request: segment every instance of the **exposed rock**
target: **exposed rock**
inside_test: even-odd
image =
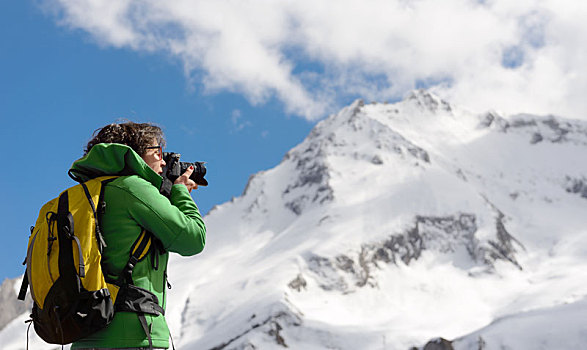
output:
[[[453,342],[456,342],[456,340],[450,341],[443,338],[437,338],[429,341],[421,350],[450,350],[454,350]],[[475,350],[482,350],[486,349],[487,343],[480,335],[475,343],[473,344],[470,343],[468,349]],[[409,350],[419,350],[421,349],[417,347],[413,347]]]
[[[210,350],[237,349],[256,349],[257,347],[251,342],[246,340],[245,337],[250,333],[254,331],[260,331],[266,334],[271,338],[274,339],[276,344],[282,347],[287,348],[286,340],[281,333],[283,329],[283,325],[298,327],[301,325],[301,320],[299,316],[289,311],[281,311],[268,317],[262,321],[251,325],[243,332],[231,338],[225,342],[209,349]],[[255,315],[249,319],[252,320],[256,319]]]
[[[414,227],[407,229],[405,233],[401,234],[392,235],[385,241],[374,244],[366,245],[365,248],[372,252],[370,260],[375,263],[379,261],[397,264],[400,259],[403,263],[408,264],[413,260],[418,259],[424,249],[431,249],[444,253],[454,252],[458,246],[464,245],[475,260],[478,258],[475,255],[475,247],[477,243],[474,238],[474,234],[477,230],[476,219],[472,214],[461,213],[451,216],[444,217],[422,216],[416,216]]]
[[[277,321],[273,321],[269,323],[270,328],[268,332],[267,332],[270,336],[274,338],[276,343],[281,346],[286,348],[288,347],[284,339],[280,333],[280,332],[283,328]]]
[[[0,330],[13,320],[18,316],[25,312],[30,311],[33,302],[29,292],[27,295],[24,302],[17,299],[17,295],[15,291],[15,287],[20,287],[20,284],[15,285],[20,282],[20,278],[15,278],[13,279],[5,279],[0,286],[0,304],[2,307],[2,312],[0,312]]]
[[[504,132],[510,131],[530,135],[530,144],[537,144],[544,141],[553,143],[570,142],[582,144],[587,144],[587,129],[580,123],[574,123],[567,121],[563,121],[553,116],[539,116],[523,114],[516,115],[511,117],[506,120],[495,113],[491,112],[481,117],[480,127],[489,127]]]
[[[356,272],[355,263],[352,259],[345,255],[340,255],[335,258],[336,262],[336,266],[341,270],[345,272],[355,274]]]
[[[362,245],[360,251],[355,258],[349,255],[341,254],[332,259],[315,255],[311,255],[306,259],[309,270],[315,274],[320,287],[325,290],[336,290],[346,293],[351,292],[353,287],[377,286],[377,282],[372,275],[372,268],[377,267],[381,264],[397,264],[401,262],[407,265],[420,258],[423,250],[432,250],[444,254],[455,253],[459,247],[464,248],[474,262],[484,264],[491,268],[496,260],[506,260],[522,270],[514,255],[517,251],[516,246],[523,247],[507,230],[504,221],[506,216],[496,209],[496,231],[494,240],[480,241],[475,235],[478,229],[475,214],[463,213],[442,217],[430,216],[416,216],[414,226],[406,229],[404,233],[391,235],[387,240]],[[290,284],[290,288],[294,289],[291,284],[298,285],[295,278]]]
[[[486,263],[491,265],[495,261],[500,259],[509,261],[521,270],[522,270],[522,266],[516,261],[515,254],[517,251],[516,246],[522,249],[525,249],[521,242],[520,242],[507,231],[505,224],[505,214],[502,212],[484,196],[482,197],[493,210],[495,214],[495,225],[496,233],[495,240],[489,240],[488,243],[490,247],[485,246],[479,247],[479,255],[484,261]]]
[[[383,160],[377,155],[376,155],[371,159],[371,163],[378,165],[379,165],[383,164]]]
[[[447,340],[443,338],[438,338],[430,341],[423,347],[423,350],[454,350],[453,345],[452,347],[452,342]]]
[[[568,193],[579,194],[580,194],[582,198],[586,198],[587,200],[587,179],[583,177],[579,178],[573,178],[569,176],[566,176],[565,179],[566,184],[565,185],[565,189]]]
[[[507,130],[510,126],[509,122],[505,119],[494,112],[489,112],[482,116],[480,122],[479,127],[484,128],[491,128],[503,132],[507,132]]]
[[[519,117],[515,118],[514,117],[511,123],[510,124],[511,128],[516,128],[533,127],[537,126],[537,124],[536,120],[532,119],[527,119]]]
[[[354,115],[358,114],[365,105],[363,98],[358,100],[354,102],[355,107],[352,112],[352,115]]]
[[[358,262],[360,269],[356,275],[358,278],[358,282],[357,280],[356,284],[359,288],[368,284],[371,278],[369,262],[367,258],[368,252],[363,246],[359,255]],[[376,286],[376,282],[369,284],[372,286]]]
[[[411,101],[416,105],[422,109],[430,111],[434,113],[441,111],[448,112],[452,112],[452,108],[450,104],[436,96],[424,89],[418,89],[410,93],[406,100]]]
[[[339,272],[340,271],[330,259],[316,255],[311,255],[306,259],[309,270],[316,274],[318,276],[319,286],[325,290],[337,290],[343,292],[347,291],[348,285],[342,276]]]
[[[542,135],[540,133],[536,132],[532,135],[532,138],[530,142],[531,144],[535,144],[540,142],[544,139]]]
[[[563,127],[561,125],[557,119],[553,116],[549,116],[549,118],[541,122],[543,123],[543,124],[548,126],[554,133],[556,135],[552,140],[552,142],[560,142],[565,140],[565,135],[569,133],[572,126],[568,123],[564,123]]]
[[[289,160],[294,162],[296,172],[298,175],[296,181],[285,189],[282,195],[286,201],[285,206],[297,215],[301,215],[305,207],[312,203],[322,204],[333,199],[333,191],[329,184],[330,176],[329,172],[330,170],[325,161],[326,156],[323,148],[322,141],[310,142],[309,147],[302,151],[290,152],[289,156]],[[304,188],[304,193],[297,195],[293,193],[297,190]],[[307,194],[313,193],[312,197]]]
[[[288,287],[297,291],[300,292],[301,290],[306,288],[307,283],[306,281],[301,274],[298,274],[298,275],[296,278],[289,282]]]
[[[496,219],[496,236],[497,240],[490,240],[489,243],[494,249],[490,250],[485,249],[487,254],[490,258],[489,263],[499,259],[503,259],[509,261],[521,270],[522,268],[515,258],[516,248],[515,250],[514,243],[516,243],[523,248],[522,244],[513,237],[507,230],[504,224],[504,216],[500,211],[500,215]]]

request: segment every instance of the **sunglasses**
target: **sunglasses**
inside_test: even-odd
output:
[[[157,151],[156,153],[161,159],[163,155],[162,146],[160,145],[156,145],[158,146],[154,146],[146,147],[146,149],[156,149]]]

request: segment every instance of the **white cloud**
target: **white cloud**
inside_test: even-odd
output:
[[[225,90],[243,94],[254,104],[262,104],[273,96],[282,101],[287,112],[313,119],[335,110],[340,103],[357,96],[375,100],[397,99],[422,82],[430,83],[438,93],[453,101],[478,109],[496,108],[509,112],[553,113],[587,119],[587,100],[583,96],[587,86],[587,46],[584,41],[587,35],[587,2],[577,0],[442,0],[251,0],[245,1],[159,0],[45,0],[60,11],[60,23],[89,32],[101,44],[143,51],[164,52],[182,60],[189,79],[195,79],[211,93]]]
[[[243,120],[242,112],[238,109],[234,109],[231,113],[232,132],[238,132],[242,130],[246,127],[250,126],[253,124],[249,121],[245,120]]]

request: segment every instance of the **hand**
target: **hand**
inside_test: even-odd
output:
[[[184,173],[175,180],[174,184],[181,184],[185,185],[189,192],[191,192],[191,190],[199,188],[198,187],[198,186],[194,181],[190,179],[190,177],[194,170],[194,166],[190,166]]]

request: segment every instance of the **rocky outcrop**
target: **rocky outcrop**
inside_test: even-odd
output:
[[[578,144],[587,145],[587,129],[582,123],[562,120],[551,115],[547,116],[539,116],[522,114],[513,116],[507,119],[494,112],[488,112],[480,117],[479,128],[489,128],[504,133],[509,132],[523,134],[527,134],[528,140],[530,144],[538,144],[542,142],[559,143],[569,142]]]
[[[453,345],[452,347],[452,342],[443,338],[438,338],[430,341],[424,346],[422,350],[454,350]]]
[[[408,265],[421,257],[423,250],[429,250],[444,254],[454,253],[459,249],[465,249],[473,262],[486,265],[491,270],[496,260],[505,260],[522,269],[515,257],[518,247],[524,247],[507,231],[504,221],[505,215],[498,211],[495,227],[495,238],[485,241],[478,239],[475,235],[478,229],[476,215],[469,213],[459,213],[448,216],[416,216],[412,227],[407,228],[403,233],[393,234],[383,241],[363,244],[357,254],[341,254],[331,258],[311,254],[306,257],[307,268],[316,278],[320,287],[325,290],[335,290],[344,293],[351,292],[355,287],[376,286],[377,282],[372,273],[373,269],[379,267],[383,264],[397,264],[402,263]],[[307,287],[305,278],[300,274],[288,284],[290,288],[299,292]]]
[[[295,164],[295,168],[297,175],[296,181],[285,189],[282,195],[287,201],[284,205],[297,215],[301,215],[305,207],[309,204],[314,203],[321,204],[333,200],[333,191],[329,184],[330,175],[329,168],[326,163],[324,153],[319,144],[311,144],[305,151],[300,154],[294,154],[291,159]]]
[[[490,128],[502,132],[506,132],[510,126],[509,122],[504,118],[495,112],[491,111],[481,116],[479,126],[481,128]]]
[[[441,99],[437,96],[424,89],[419,89],[411,92],[405,100],[408,101],[419,107],[422,110],[427,110],[433,113],[444,112],[452,113],[452,107],[448,102]]]
[[[25,312],[30,311],[32,303],[32,298],[28,292],[24,302],[17,299],[16,288],[20,287],[21,278],[15,278],[13,279],[5,279],[0,286],[0,304],[2,307],[2,312],[0,312],[0,329],[4,328],[9,323],[18,316]]]
[[[251,315],[249,319],[249,324],[248,328],[224,342],[210,348],[209,350],[240,349],[256,349],[255,345],[246,338],[254,332],[261,332],[267,337],[273,340],[274,344],[278,347],[289,348],[286,341],[281,331],[286,327],[297,327],[301,326],[301,318],[297,315],[289,310],[283,310],[261,319],[255,314]]]
[[[565,190],[569,193],[578,194],[583,198],[587,199],[587,178],[583,177],[578,178],[574,178],[566,175],[565,180]]]

